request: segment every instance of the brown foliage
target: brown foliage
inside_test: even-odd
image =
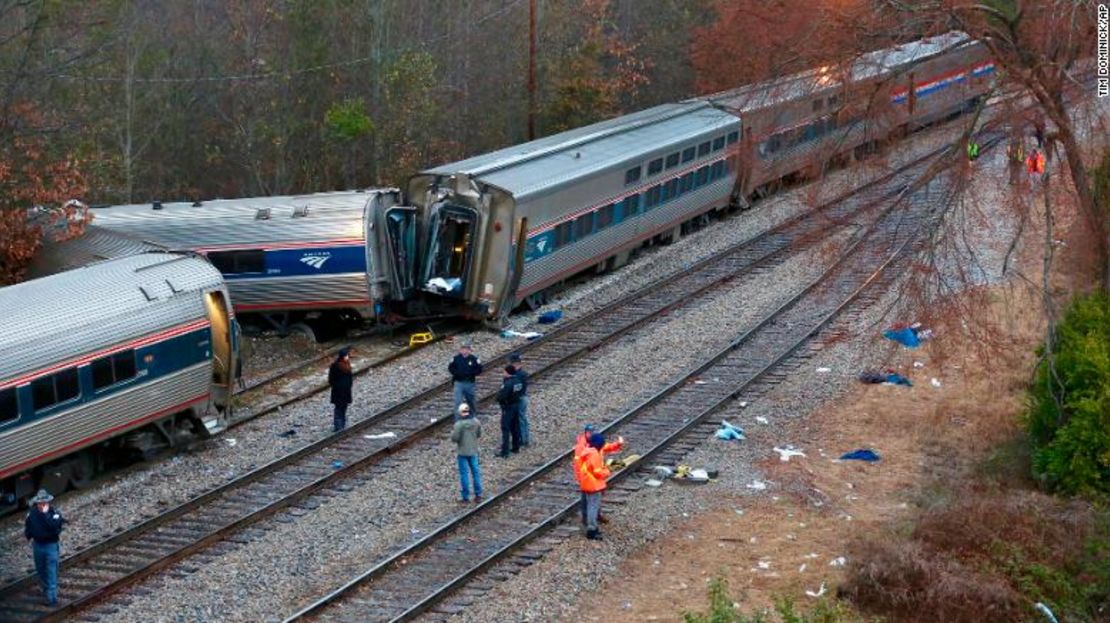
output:
[[[60,240],[79,235],[90,217],[81,205],[70,200],[86,191],[78,163],[67,154],[59,156],[49,152],[47,137],[27,130],[40,126],[42,120],[32,106],[24,104],[15,109],[20,128],[18,135],[11,131],[11,125],[0,124],[0,135],[8,139],[0,142],[0,286],[20,281],[27,264],[41,244],[44,234]]]
[[[715,6],[718,19],[712,25],[695,30],[690,54],[691,62],[697,74],[696,88],[702,93],[714,92],[839,61],[870,48],[864,47],[883,33],[877,15],[866,1],[858,0],[821,0],[805,3],[804,7],[786,0],[718,0]],[[873,48],[882,47],[880,42],[873,44]]]
[[[1031,605],[1010,576],[1000,572],[1011,551],[1019,551],[1027,563],[1063,569],[1083,555],[1084,542],[1091,534],[1094,518],[1090,507],[1082,502],[1061,500],[1037,492],[976,487],[960,492],[955,502],[926,511],[909,537],[866,540],[855,545],[849,579],[840,592],[862,608],[904,622],[926,621],[975,622],[990,620],[1026,620],[1029,616]]]

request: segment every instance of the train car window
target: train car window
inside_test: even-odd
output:
[[[612,225],[615,211],[615,204],[609,204],[597,211],[597,221],[596,226],[598,231]]]
[[[129,349],[110,356],[94,360],[91,365],[93,376],[93,385],[95,391],[135,377],[137,372],[136,367],[134,350]]]
[[[45,409],[59,403],[69,400],[78,396],[80,392],[76,368],[70,368],[54,374],[37,379],[31,383],[33,408],[37,411]]]
[[[654,175],[662,171],[663,167],[663,159],[659,158],[654,160],[649,163],[648,168],[648,175]]]
[[[642,166],[637,166],[626,171],[625,180],[626,185],[632,184],[640,180],[641,176]]]
[[[592,234],[594,230],[594,212],[589,212],[574,219],[575,239],[580,240]]]
[[[818,135],[818,123],[812,123],[805,126],[803,130],[803,141],[809,141],[815,139]]]
[[[670,169],[673,168],[679,164],[680,155],[677,151],[675,153],[668,155],[666,159],[666,169]]]
[[[682,153],[682,162],[685,163],[693,160],[696,156],[696,147],[691,147],[686,149]]]
[[[698,146],[698,156],[701,157],[710,154],[710,148],[711,142],[707,141],[702,143]]]
[[[565,246],[572,241],[573,223],[571,220],[558,225],[555,229],[555,244],[556,248]]]
[[[684,193],[690,191],[694,189],[694,172],[689,172],[684,175],[681,179],[681,185],[680,192]]]
[[[672,199],[678,196],[679,192],[679,179],[672,179],[667,183],[669,199],[670,197]]]
[[[719,151],[724,147],[726,138],[722,136],[713,140],[712,147],[713,151]]]
[[[18,419],[19,415],[16,388],[9,388],[0,391],[0,424]]]
[[[723,161],[718,161],[712,165],[710,173],[711,180],[715,180],[719,179],[723,176],[725,168]]]
[[[645,209],[650,209],[659,204],[660,200],[661,190],[660,186],[656,185],[649,189],[645,194],[646,199],[645,204],[646,204]]]
[[[703,186],[708,180],[709,168],[708,166],[703,166],[698,169],[696,173],[695,182],[696,186],[699,187]]]
[[[265,271],[264,250],[237,250],[235,251],[219,251],[209,253],[207,257],[217,270],[225,274],[256,273],[261,273]]]
[[[739,131],[732,131],[727,136],[727,145],[731,145],[739,141]]]
[[[638,213],[639,211],[641,195],[639,194],[633,194],[633,195],[626,197],[623,204],[623,218],[628,218]]]

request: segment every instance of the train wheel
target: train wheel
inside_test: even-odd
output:
[[[317,330],[307,323],[300,322],[292,324],[288,328],[289,333],[302,336],[314,343],[319,343],[319,335]]]
[[[80,453],[74,458],[70,475],[69,483],[72,488],[77,489],[83,489],[90,485],[96,474],[96,463],[95,458],[91,452],[87,451]]]

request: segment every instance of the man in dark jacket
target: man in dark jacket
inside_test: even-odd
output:
[[[47,603],[52,606],[57,605],[59,553],[59,539],[65,520],[51,504],[53,497],[43,488],[30,501],[32,506],[25,521],[25,537],[32,542],[32,549],[34,562],[39,581]]]
[[[523,389],[518,406],[518,417],[520,425],[521,446],[526,447],[530,446],[530,428],[529,421],[527,416],[529,403],[528,391],[529,389],[529,374],[523,369],[522,362],[522,356],[518,353],[512,353],[509,357],[510,364],[514,369],[514,374],[519,377],[523,385]]]
[[[502,386],[497,395],[497,399],[501,409],[501,422],[502,442],[499,457],[508,458],[510,451],[510,438],[511,440],[511,453],[518,453],[521,444],[519,414],[518,410],[520,398],[523,392],[523,384],[511,365],[504,368]]]
[[[477,406],[475,396],[475,377],[483,372],[483,368],[479,358],[472,354],[471,345],[464,342],[460,347],[459,352],[452,360],[448,366],[448,370],[454,380],[454,406],[456,417],[458,406],[465,401],[469,405],[471,413],[477,417]]]
[[[330,401],[334,405],[333,426],[333,432],[342,431],[346,426],[346,414],[348,406],[352,401],[353,374],[350,359],[350,347],[344,347],[338,351],[337,360],[330,366],[328,374],[328,383],[330,387]]]

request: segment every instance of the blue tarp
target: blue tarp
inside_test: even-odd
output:
[[[921,344],[916,331],[912,328],[906,327],[899,329],[889,329],[883,332],[883,336],[888,339],[895,341],[909,348],[916,348]]]
[[[880,460],[880,455],[869,449],[858,449],[844,454],[839,458],[842,460],[857,460],[869,462],[875,462]]]
[[[562,310],[553,310],[541,313],[538,317],[538,324],[553,324],[562,318],[563,314]]]
[[[742,440],[746,439],[745,435],[741,428],[734,425],[724,420],[721,421],[722,427],[716,431],[716,438],[723,440]]]
[[[908,386],[912,387],[912,383],[907,377],[893,372],[888,374],[886,378],[886,382],[897,385],[901,385]]]

